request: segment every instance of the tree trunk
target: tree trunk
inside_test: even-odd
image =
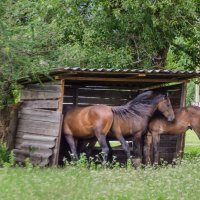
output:
[[[157,55],[152,58],[152,61],[154,68],[159,69],[161,69],[165,67],[167,56],[169,49],[169,47],[165,47],[167,48],[164,48],[158,51]]]
[[[10,108],[7,107],[1,110],[0,111],[0,141],[2,142],[6,142],[6,137],[8,133],[8,129],[10,118]]]
[[[11,149],[15,148],[14,147],[15,136],[17,127],[18,115],[18,106],[14,107],[7,107],[1,110],[0,111],[0,142],[2,142],[6,143],[8,148]]]

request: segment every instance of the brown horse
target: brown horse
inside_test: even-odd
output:
[[[147,127],[150,119],[153,115],[156,110],[160,111],[163,115],[163,116],[167,118],[166,120],[170,121],[174,120],[174,113],[171,104],[170,99],[165,95],[156,95],[152,93],[152,97],[142,99],[137,97],[135,99],[124,106],[114,107],[112,108],[114,115],[113,122],[109,136],[116,137],[120,142],[128,157],[130,156],[129,146],[125,140],[124,137],[128,136],[132,136],[133,140],[133,149],[134,163],[136,166],[140,164],[142,155],[142,137],[145,132],[146,134]]]
[[[156,109],[160,110],[169,120],[174,120],[174,115],[169,98],[164,95],[154,95],[152,91],[148,91],[138,95],[138,96],[131,101],[126,104],[122,106],[111,107],[104,105],[98,105],[83,107],[75,107],[68,111],[64,117],[63,127],[63,131],[66,139],[70,147],[72,153],[77,160],[78,157],[76,148],[75,139],[84,138],[91,138],[95,135],[102,149],[103,156],[106,160],[109,150],[108,145],[106,141],[106,137],[108,133],[112,127],[112,132],[116,132],[115,136],[118,138],[127,154],[127,156],[130,156],[130,152],[127,144],[122,135],[122,132],[134,134],[136,135],[136,142],[141,143],[140,138],[141,132],[145,132],[149,119],[153,114]],[[116,128],[118,123],[119,130]],[[138,148],[141,149],[139,145],[138,143]],[[134,129],[135,131],[131,130]]]
[[[159,115],[155,115],[151,120],[148,127],[148,134],[147,134],[145,139],[144,154],[145,162],[146,164],[151,163],[150,154],[150,148],[153,143],[153,148],[154,164],[158,164],[159,162],[159,151],[160,135],[163,134],[181,134],[185,133],[188,129],[193,129],[199,138],[200,140],[200,107],[190,106],[190,107],[186,107],[177,109],[174,110],[175,114],[175,120],[172,122],[167,121],[164,117]]]

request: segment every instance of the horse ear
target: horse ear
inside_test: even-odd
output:
[[[169,94],[168,91],[165,95],[165,98],[169,98]]]

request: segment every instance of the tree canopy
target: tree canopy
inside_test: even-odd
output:
[[[65,66],[76,66],[98,68],[162,68],[195,69],[199,67],[200,29],[198,0],[176,0],[178,1],[167,0],[79,0],[0,0],[0,87],[1,85],[0,95],[6,100],[15,87],[17,79],[28,75],[36,79],[38,73],[45,73],[51,68]]]

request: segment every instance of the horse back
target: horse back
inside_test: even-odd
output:
[[[94,105],[96,106],[79,107],[75,107],[67,112],[64,117],[63,128],[65,134],[69,134],[79,138],[86,137],[90,137],[94,136],[95,132],[96,131],[100,131],[102,134],[106,135],[110,129],[111,126],[113,121],[113,115],[110,107],[105,105]]]
[[[112,137],[117,137],[121,135],[126,136],[131,136],[135,133],[140,132],[144,132],[142,131],[146,130],[147,125],[147,121],[143,120],[142,119],[141,121],[139,117],[135,118],[124,118],[120,117],[122,116],[114,115],[113,119],[113,123],[111,128],[111,132],[108,134]]]

